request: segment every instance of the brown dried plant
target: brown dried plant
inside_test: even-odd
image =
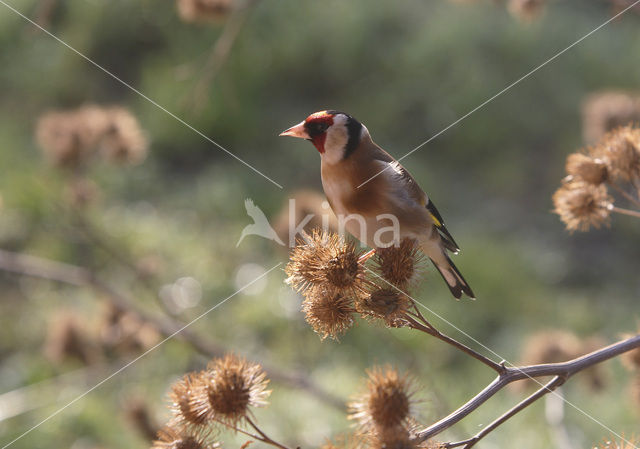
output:
[[[621,126],[631,123],[636,123],[640,122],[640,96],[638,93],[619,91],[612,91],[608,90],[594,93],[588,96],[582,105],[583,137],[586,143],[590,144],[594,144],[601,140],[607,133]]]
[[[210,432],[200,429],[175,428],[170,426],[166,426],[158,431],[157,439],[152,444],[151,449],[215,449],[220,447],[219,443],[210,440]]]
[[[507,8],[512,15],[524,22],[530,22],[538,18],[543,12],[547,2],[547,0],[508,0]]]
[[[177,6],[180,18],[185,22],[194,23],[216,22],[225,18],[233,8],[233,0],[177,0]]]

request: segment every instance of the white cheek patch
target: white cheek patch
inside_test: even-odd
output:
[[[345,152],[349,136],[346,126],[347,117],[340,114],[335,116],[333,125],[327,130],[327,134],[324,146],[325,151],[322,155],[323,160],[327,163],[334,164],[342,160]]]

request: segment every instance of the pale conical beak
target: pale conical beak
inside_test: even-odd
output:
[[[279,136],[288,136],[300,138],[305,139],[311,139],[305,129],[305,123],[304,121],[286,130],[279,134]]]

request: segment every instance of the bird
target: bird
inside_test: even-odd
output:
[[[275,241],[281,245],[285,245],[283,242],[269,223],[267,218],[260,208],[255,205],[252,199],[248,198],[245,201],[245,208],[248,215],[253,219],[254,223],[248,225],[242,230],[241,235],[236,245],[237,248],[247,235],[257,235]]]
[[[329,204],[346,231],[374,250],[393,244],[404,238],[416,239],[421,249],[439,272],[455,298],[460,299],[463,293],[471,299],[475,299],[474,293],[447,253],[457,254],[460,249],[433,202],[420,187],[408,171],[395,159],[373,141],[367,127],[347,113],[334,110],[324,110],[309,115],[306,119],[282,132],[279,136],[288,136],[309,140],[320,153],[322,185]],[[383,242],[381,235],[385,234],[393,234]],[[398,229],[397,236],[392,232],[394,224]]]

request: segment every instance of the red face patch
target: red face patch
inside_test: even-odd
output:
[[[305,121],[305,129],[309,135],[312,142],[320,153],[324,153],[325,151],[324,145],[326,140],[327,130],[333,123],[333,116],[325,111],[321,111],[310,115]]]

